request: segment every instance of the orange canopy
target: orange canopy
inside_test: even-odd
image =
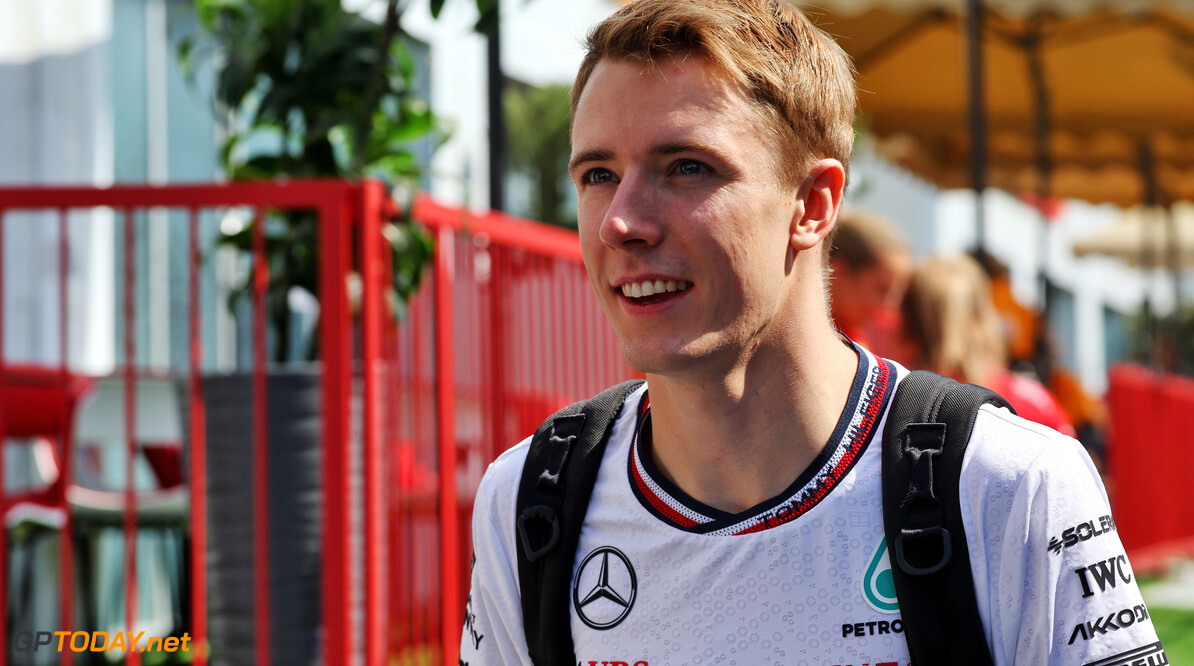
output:
[[[984,85],[988,132],[988,184],[1015,192],[1044,190],[1046,194],[1126,205],[1146,200],[1145,172],[1153,169],[1160,202],[1194,198],[1194,0],[985,0]],[[852,56],[858,69],[862,123],[872,134],[879,153],[944,187],[964,187],[970,184],[967,80],[962,0],[803,0],[795,2]],[[1041,146],[1047,146],[1051,179],[1039,183]]]

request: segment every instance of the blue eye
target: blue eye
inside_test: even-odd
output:
[[[700,175],[708,171],[708,167],[702,163],[698,161],[690,159],[684,159],[677,162],[675,169],[677,174],[685,176],[693,176]]]
[[[594,168],[586,173],[584,177],[584,182],[588,184],[603,184],[612,182],[613,178],[613,174],[610,170],[603,168]]]

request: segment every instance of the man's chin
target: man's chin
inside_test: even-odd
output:
[[[637,345],[633,346],[623,345],[623,356],[626,363],[631,369],[644,374],[659,375],[670,375],[691,372],[701,359],[702,355],[694,352],[690,345],[681,346]]]

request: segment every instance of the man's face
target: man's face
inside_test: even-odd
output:
[[[789,240],[792,217],[800,209],[796,188],[780,185],[774,164],[774,148],[759,114],[718,71],[699,56],[661,62],[652,70],[632,61],[604,60],[596,66],[579,100],[573,121],[571,176],[578,190],[578,221],[585,264],[598,299],[618,335],[629,365],[646,373],[664,373],[697,370],[700,360],[728,367],[754,345],[774,340],[790,322],[791,293]]]

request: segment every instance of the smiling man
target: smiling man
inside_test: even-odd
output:
[[[573,441],[550,422],[543,437],[515,446],[491,465],[478,492],[474,518],[475,561],[461,664],[907,664],[910,659],[884,531],[880,448],[892,397],[908,371],[861,348],[833,328],[826,301],[827,250],[847,180],[855,97],[852,67],[840,48],[796,10],[779,0],[635,0],[593,29],[573,92],[571,176],[577,188],[581,245],[594,292],[618,336],[627,362],[648,380],[620,398],[598,452],[593,489],[578,506],[518,508],[524,488],[537,484],[557,493],[577,451],[550,447]],[[1078,443],[988,404],[977,413],[958,485],[980,632],[995,664],[1118,664],[1116,655],[1164,658],[1110,519],[1104,491]],[[527,575],[560,542],[567,544],[560,606],[540,607]],[[543,626],[563,632],[566,658],[540,647]],[[1101,525],[1098,539],[1064,540],[1084,523]],[[551,530],[541,551],[530,525],[545,516]],[[561,452],[538,469],[536,443]],[[1103,577],[1103,563],[1123,575]]]

